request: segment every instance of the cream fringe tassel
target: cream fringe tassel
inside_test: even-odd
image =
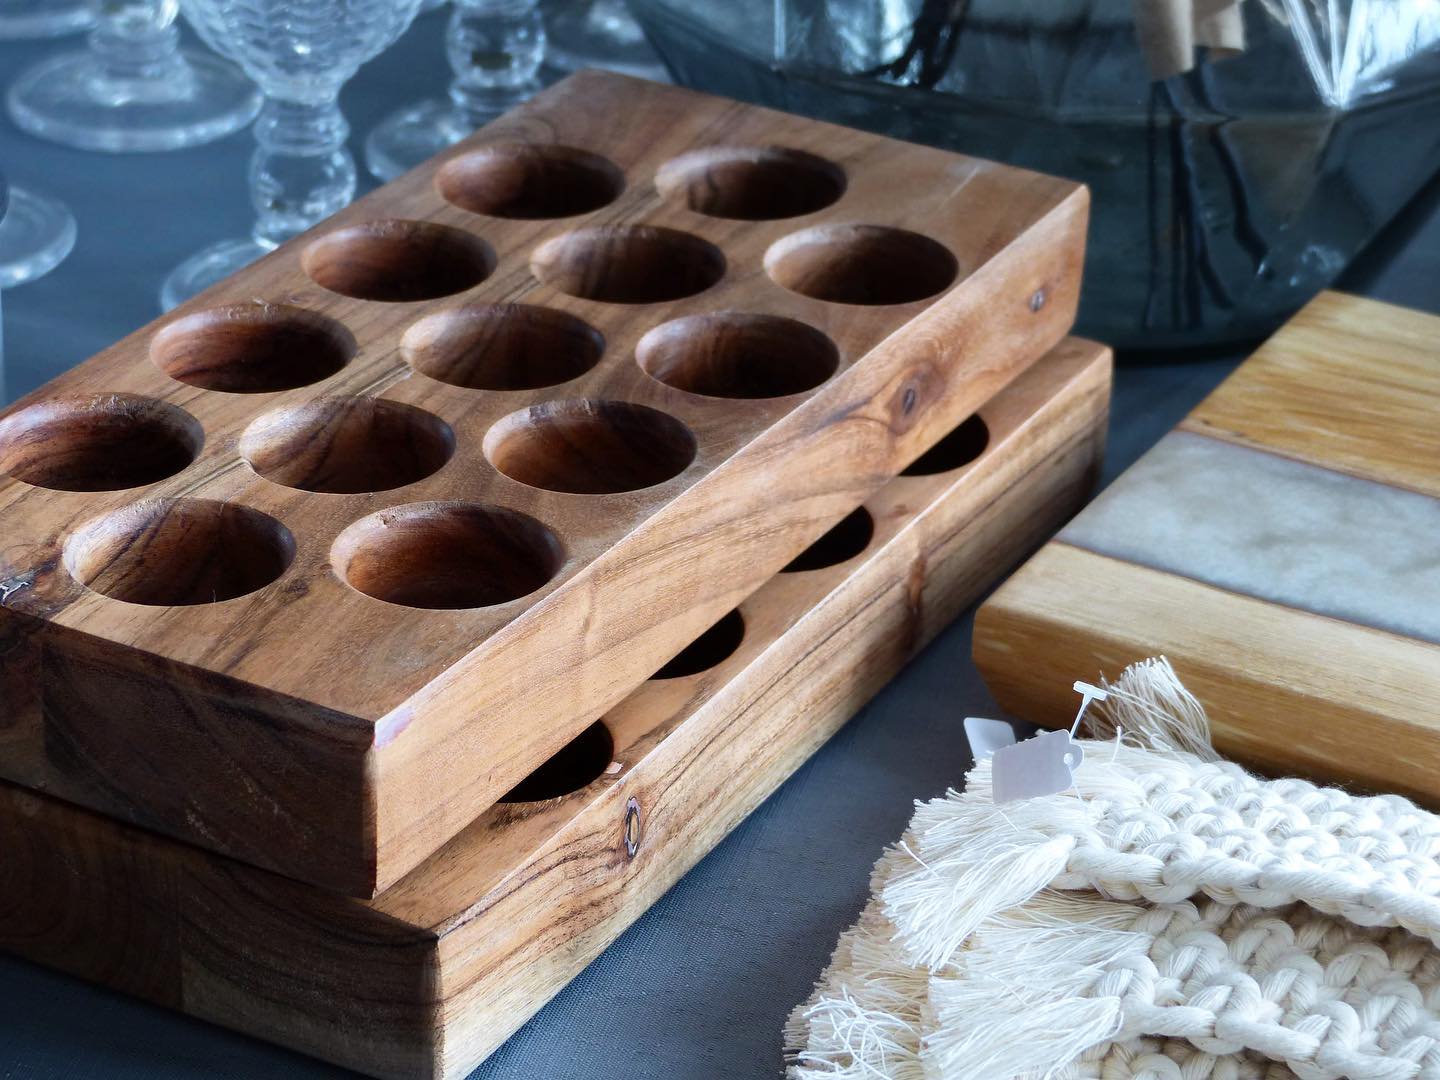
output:
[[[1090,821],[1086,803],[1070,793],[997,806],[989,802],[989,761],[981,761],[967,779],[967,800],[955,793],[919,806],[906,836],[880,859],[873,876],[875,898],[840,942],[811,999],[795,1011],[785,1029],[793,1078],[863,1080],[987,1080],[1081,1076],[1075,1064],[1116,1038],[1150,1033],[1124,1033],[1120,998],[1105,993],[1106,974],[1130,957],[1143,961],[1154,939],[1131,930],[1145,909],[1137,904],[1102,899],[1078,882],[1066,882],[1067,858]],[[1087,793],[1126,784],[1127,760],[1142,746],[1150,773],[1156,769],[1156,751],[1175,754],[1177,771],[1190,756],[1214,761],[1205,713],[1163,658],[1132,665],[1112,687],[1096,727],[1106,743],[1088,743],[1084,770]],[[1069,885],[1086,891],[1061,893]]]

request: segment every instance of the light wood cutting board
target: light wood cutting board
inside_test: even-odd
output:
[[[1395,791],[1440,806],[1440,318],[1341,294],[1325,293],[1310,304],[995,594],[977,616],[975,659],[1002,708],[1044,726],[1068,726],[1074,713],[1073,679],[1115,675],[1131,661],[1163,653],[1210,713],[1218,750],[1266,772],[1303,774],[1368,790]]]

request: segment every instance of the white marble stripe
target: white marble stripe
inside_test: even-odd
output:
[[[1061,532],[1060,539],[1086,549],[1290,607],[1440,643],[1440,500],[1192,433],[1172,431]]]

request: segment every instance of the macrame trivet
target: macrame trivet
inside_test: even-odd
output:
[[[917,1080],[1008,1080],[1012,1077],[1082,1077],[1100,1080],[1339,1080],[1440,1080],[1440,820],[1396,796],[1361,797],[1295,780],[1262,781],[1213,756],[1203,713],[1162,660],[1131,667],[1114,687],[1101,736],[1123,726],[1124,740],[1087,740],[1074,792],[996,806],[990,797],[990,761],[978,762],[962,792],[920,806],[904,839],[876,864],[872,902],[840,944],[811,1001],[795,1012],[786,1031],[793,1076]]]

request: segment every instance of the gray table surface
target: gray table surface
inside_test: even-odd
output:
[[[790,1009],[806,997],[839,935],[863,906],[872,861],[904,828],[915,800],[933,797],[961,780],[970,760],[959,722],[966,714],[996,714],[970,659],[971,618],[965,617],[944,634],[785,785],[473,1075],[478,1078],[774,1078],[781,1070],[780,1029]],[[4,294],[5,393],[16,398],[156,316],[158,282],[172,266],[211,239],[245,234],[250,222],[243,178],[251,144],[244,132],[203,148],[167,154],[114,156],[72,151],[25,137],[4,118],[0,123],[0,165],[15,181],[66,199],[79,218],[79,241],[72,256],[48,277]],[[340,1070],[13,959],[0,957],[0,1078],[312,1077],[342,1074]],[[1187,413],[1240,359],[1240,349],[1182,362],[1133,362],[1118,372],[1106,482]],[[1431,310],[1440,308],[1440,185],[1434,185],[1360,257],[1341,284],[1344,288]],[[401,102],[443,92],[447,72],[440,46],[444,16],[424,16],[395,48],[362,70],[347,88],[342,102],[360,140],[371,125]],[[0,44],[0,84],[44,54],[79,44],[74,38],[58,43]]]

